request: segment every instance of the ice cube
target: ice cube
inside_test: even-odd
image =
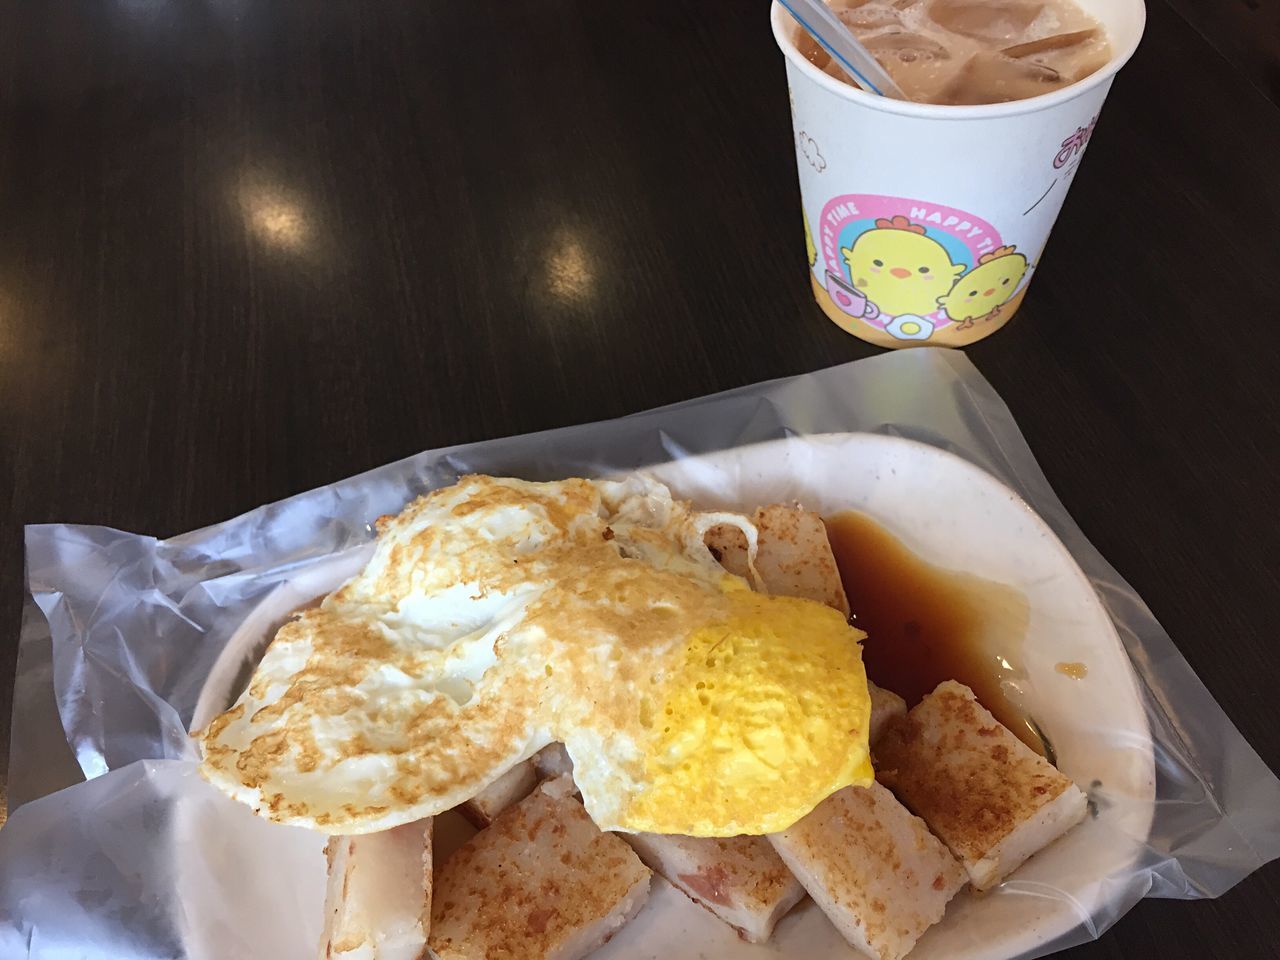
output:
[[[826,71],[832,59],[825,49],[819,45],[815,39],[806,31],[798,28],[796,36],[796,44],[801,54],[819,69]]]
[[[1104,33],[1100,29],[1094,28],[1049,36],[1015,45],[1002,51],[1003,55],[1019,59],[1025,59],[1058,71],[1066,82],[1074,83],[1094,73],[1106,65],[1111,56],[1111,48]]]
[[[1048,36],[1007,47],[1001,51],[1007,57],[1020,58],[1036,54],[1065,49],[1092,41],[1098,36],[1098,29],[1093,28]]]
[[[901,21],[897,11],[887,3],[873,0],[864,1],[837,11],[839,18],[854,31],[867,31],[900,25]]]
[[[1011,58],[999,53],[978,53],[973,56],[957,73],[936,102],[944,104],[961,105],[998,103],[1036,97],[1065,85],[1066,81],[1058,71],[1049,66],[1031,61]]]
[[[904,31],[893,31],[866,38],[863,42],[882,62],[895,59],[902,63],[930,62],[950,59],[950,52],[946,47],[934,40],[923,35]]]
[[[1044,4],[1017,0],[933,0],[929,7],[929,16],[939,26],[954,33],[982,41],[994,43],[1006,43],[1019,40],[1044,9]]]
[[[1105,67],[1111,61],[1111,51],[1109,45],[1104,44],[1087,50],[1079,56],[1071,58],[1068,64],[1058,66],[1059,71],[1063,74],[1065,80],[1071,83],[1077,82]]]

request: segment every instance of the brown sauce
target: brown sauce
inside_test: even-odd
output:
[[[828,533],[853,614],[852,623],[869,635],[863,645],[867,675],[873,682],[904,697],[911,707],[944,680],[956,680],[971,688],[981,704],[1029,746],[1044,755],[1045,747],[1033,722],[1008,698],[1005,684],[1016,683],[1020,675],[1020,655],[1029,624],[1029,608],[1025,596],[1015,588],[961,571],[947,570],[925,562],[871,517],[851,510],[827,519]]]

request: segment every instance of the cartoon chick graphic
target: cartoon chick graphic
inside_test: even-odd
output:
[[[1016,246],[1004,246],[982,255],[974,269],[960,279],[951,291],[938,301],[949,317],[958,323],[961,329],[971,326],[975,320],[988,317],[1013,296],[1029,267],[1026,257],[1016,251]]]
[[[850,248],[840,249],[854,285],[885,314],[896,315],[910,314],[924,316],[937,311],[940,297],[944,296],[964,270],[964,266],[952,263],[949,254],[940,244],[926,235],[925,227],[911,223],[905,216],[895,216],[891,219],[876,219],[875,228],[861,234]]]

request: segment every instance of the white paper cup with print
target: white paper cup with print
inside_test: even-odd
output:
[[[992,105],[945,106],[899,101],[870,94],[826,75],[806,59],[795,44],[800,27],[776,1],[771,12],[774,35],[786,58],[813,293],[824,312],[846,331],[880,346],[963,346],[1002,328],[1019,308],[1094,129],[1115,75],[1137,48],[1146,20],[1143,0],[1080,0],[1080,5],[1107,29],[1114,54],[1107,66],[1075,84],[1035,98]]]

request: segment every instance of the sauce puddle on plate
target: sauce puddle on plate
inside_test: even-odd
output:
[[[869,635],[862,647],[869,680],[904,697],[912,707],[940,683],[951,678],[971,688],[981,704],[1030,747],[1044,756],[1048,752],[1036,726],[1007,696],[1005,686],[1019,680],[1022,647],[1030,623],[1027,598],[1015,588],[960,571],[947,570],[925,562],[871,517],[851,510],[826,519],[828,533],[853,614],[852,623]]]

